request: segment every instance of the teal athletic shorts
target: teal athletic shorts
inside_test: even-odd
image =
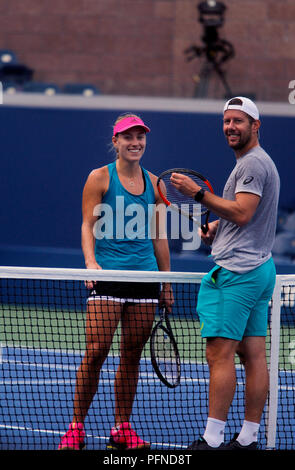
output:
[[[245,336],[266,336],[267,332],[268,308],[275,284],[276,274],[275,267],[272,257],[267,262],[249,272],[241,274],[231,271],[216,265],[209,273],[205,275],[202,281],[198,297],[197,308],[197,312],[199,316],[201,332],[203,338],[214,337],[224,337],[240,341]]]

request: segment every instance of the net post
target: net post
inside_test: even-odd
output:
[[[272,298],[271,318],[270,325],[271,330],[270,343],[270,354],[269,377],[269,398],[266,416],[266,434],[267,438],[266,449],[275,449],[276,443],[277,422],[278,400],[278,384],[279,362],[280,340],[280,332],[281,300],[281,287],[282,285],[280,276],[276,276],[276,282]]]

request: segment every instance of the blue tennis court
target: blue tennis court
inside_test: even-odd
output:
[[[0,450],[56,450],[72,419],[76,374],[85,351],[85,278],[95,275],[87,270],[68,270],[33,268],[3,268],[0,288]],[[205,354],[205,341],[200,338],[200,326],[196,313],[196,301],[202,273],[152,273],[143,272],[143,282],[171,282],[175,301],[170,319],[180,354],[182,370],[181,384],[172,390],[161,383],[151,365],[149,343],[145,347],[141,357],[139,381],[131,418],[132,427],[142,439],[150,442],[153,449],[167,450],[184,449],[204,432],[207,420],[209,374]],[[295,371],[295,316],[295,276],[277,276],[277,281],[269,312],[269,331],[267,339],[267,356],[270,373],[270,391],[260,429],[261,448],[294,449],[295,421],[294,411]],[[85,422],[86,444],[88,450],[105,449],[114,421],[114,380],[119,361],[121,333],[120,325],[114,337],[112,347],[101,371],[99,386]],[[242,366],[236,362],[237,384],[235,396],[229,414],[225,432],[225,438],[228,442],[240,429],[244,419],[244,374]],[[95,276],[104,278],[122,276],[122,272],[105,273],[97,270]],[[138,272],[124,272],[130,282],[137,282],[139,278]]]
[[[1,347],[0,379],[1,395],[0,450],[55,450],[71,419],[76,371],[83,355],[67,351]],[[194,374],[191,364],[182,364],[182,377],[180,386],[173,390],[168,389],[157,379],[149,360],[142,360],[140,378],[131,421],[142,437],[152,442],[152,449],[183,449],[196,437],[194,428],[201,428],[205,423],[207,411],[206,395],[208,384],[208,371],[206,366],[196,364]],[[85,424],[87,449],[105,449],[113,419],[113,385],[118,357],[109,357],[102,368],[100,384]],[[281,371],[280,376],[277,437],[280,442],[280,448],[292,448],[292,435],[295,428],[295,416],[288,416],[288,423],[284,417],[286,403],[294,403],[294,371]],[[237,431],[238,420],[244,418],[240,403],[244,385],[242,369],[238,368],[236,396],[231,409],[227,430],[227,440]],[[266,445],[264,421],[261,428],[262,446]]]

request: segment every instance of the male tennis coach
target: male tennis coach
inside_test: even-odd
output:
[[[209,398],[209,414],[206,428],[202,437],[191,444],[188,448],[198,450],[258,450],[258,431],[268,391],[269,383],[265,349],[265,339],[267,332],[268,305],[272,295],[275,282],[275,268],[271,253],[275,235],[280,182],[278,173],[274,163],[270,157],[259,145],[259,129],[261,124],[257,107],[251,100],[244,97],[236,97],[226,102],[224,109],[223,128],[228,145],[233,149],[236,159],[236,164],[226,183],[222,198],[203,190],[192,181],[183,175],[173,174],[171,181],[177,189],[192,197],[195,197],[219,217],[209,225],[209,231],[201,237],[205,243],[212,244],[212,256],[216,266],[203,278],[198,299],[197,310],[199,314],[202,336],[207,339],[206,352],[210,373]],[[224,444],[224,431],[228,413],[236,389],[235,358],[236,352],[244,365],[246,377],[245,398],[245,419],[239,434],[228,444]]]

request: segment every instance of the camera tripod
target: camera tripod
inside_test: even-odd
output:
[[[206,56],[206,60],[199,74],[195,79],[196,85],[194,96],[201,98],[208,96],[209,83],[213,73],[215,72],[221,81],[225,89],[226,96],[232,96],[231,89],[227,81],[225,73],[221,66],[228,60],[233,57],[235,53],[233,45],[228,41],[219,38],[217,29],[222,26],[224,19],[224,13],[226,9],[225,5],[221,2],[212,1],[201,2],[198,6],[200,15],[199,22],[204,25],[205,31],[202,40],[205,45],[201,47],[193,45],[184,51],[187,56],[187,61],[191,61],[196,57]]]
[[[232,92],[224,71],[221,66],[224,62],[233,57],[234,53],[233,47],[227,40],[219,40],[217,43],[209,44],[202,48],[196,46],[192,46],[185,51],[193,54],[186,60],[191,61],[195,56],[200,57],[206,55],[206,60],[202,67],[198,76],[194,78],[196,84],[194,96],[200,98],[208,97],[208,92],[210,80],[215,72],[224,86],[225,92],[228,97],[232,96]],[[222,55],[218,58],[221,53]]]

